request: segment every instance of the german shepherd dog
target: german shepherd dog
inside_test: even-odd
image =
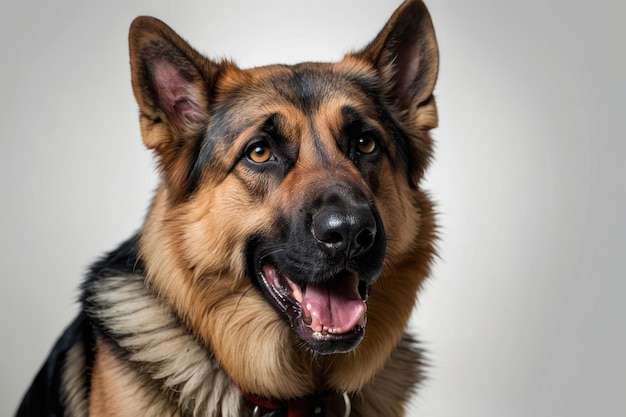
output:
[[[245,70],[228,61],[215,62],[200,55],[162,21],[141,16],[132,23],[129,36],[132,86],[139,108],[143,143],[157,155],[161,181],[141,230],[91,267],[82,285],[81,312],[57,342],[21,404],[17,416],[223,416],[329,416],[394,417],[404,415],[408,401],[421,379],[421,356],[416,341],[405,333],[419,291],[435,255],[435,223],[433,205],[419,185],[433,153],[429,131],[438,124],[433,91],[438,73],[438,49],[430,16],[421,0],[405,0],[371,43],[360,51],[347,54],[341,62],[267,66]]]

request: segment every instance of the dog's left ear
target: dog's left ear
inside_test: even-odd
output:
[[[432,95],[437,78],[439,62],[438,49],[433,25],[427,7],[419,0],[407,0],[396,10],[383,29],[371,43],[361,51],[354,55],[360,58],[369,61],[378,71],[384,82],[388,83],[389,93],[402,111],[407,113],[420,127],[428,129],[436,127],[437,123],[436,109]]]

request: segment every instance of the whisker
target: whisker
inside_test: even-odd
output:
[[[247,293],[253,289],[252,285],[251,287],[250,285],[240,296],[235,307],[235,313],[236,313],[242,300],[247,294]]]
[[[286,250],[282,247],[278,247],[274,249],[267,253],[263,254],[263,256],[261,256],[260,261],[262,261],[266,258],[270,256],[274,255],[281,252],[283,252]]]

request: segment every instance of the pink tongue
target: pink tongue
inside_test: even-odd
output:
[[[309,284],[307,287],[301,304],[305,311],[305,315],[310,316],[312,321],[310,325],[311,329],[318,332],[326,331],[330,333],[338,334],[342,334],[352,330],[363,317],[366,310],[366,305],[360,297],[354,279],[345,279],[340,283],[333,286]]]

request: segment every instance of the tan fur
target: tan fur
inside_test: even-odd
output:
[[[90,281],[85,285],[94,308],[86,313],[105,330],[98,336],[89,397],[89,415],[101,417],[142,416],[195,416],[234,417],[245,413],[241,391],[280,402],[328,392],[348,394],[352,400],[352,417],[400,417],[421,376],[419,353],[404,332],[435,253],[435,212],[427,194],[419,186],[432,155],[431,129],[437,125],[437,112],[433,92],[438,70],[437,43],[427,10],[419,0],[406,0],[371,44],[334,64],[306,63],[293,67],[278,65],[243,70],[229,61],[215,62],[203,57],[160,20],[139,17],[132,25],[129,37],[133,90],[139,106],[143,143],[156,154],[162,180],[139,235],[139,255],[146,272]],[[254,236],[277,236],[312,198],[339,181],[350,186],[376,207],[387,239],[381,276],[372,286],[367,303],[367,323],[363,340],[350,352],[322,355],[309,348],[251,281],[246,248]],[[245,148],[260,136],[264,123],[275,116],[281,135],[281,145],[293,151],[293,162],[280,179],[247,168],[240,162]],[[377,145],[383,149],[372,174],[361,167],[345,150],[346,108],[356,112],[370,130],[377,132]],[[69,364],[65,369],[67,402],[78,417],[87,406],[81,399],[87,389],[78,383],[78,371]],[[315,78],[301,90],[288,88],[296,72]],[[328,405],[335,415],[342,415],[342,401]],[[84,362],[78,350],[70,356]]]
[[[134,51],[153,38],[133,34],[153,25],[147,32],[162,34],[179,49],[187,52],[189,47],[168,30],[153,22],[143,22],[131,32],[131,59],[134,69],[134,90],[141,108],[144,142],[160,156],[166,181],[158,193],[141,234],[141,253],[146,262],[149,281],[215,355],[233,381],[244,390],[272,398],[292,398],[323,390],[358,391],[380,371],[402,336],[433,254],[434,218],[431,205],[422,191],[411,189],[404,176],[391,174],[395,170],[386,159],[380,169],[380,194],[371,196],[377,203],[389,239],[387,261],[380,281],[373,287],[368,304],[368,325],[365,339],[352,353],[320,357],[300,347],[290,329],[252,286],[245,274],[244,244],[250,234],[267,231],[278,208],[287,212],[316,191],[316,187],[328,177],[345,177],[367,189],[360,173],[336,148],[341,109],[347,104],[370,116],[371,124],[378,125],[372,100],[361,91],[345,83],[329,94],[312,115],[305,114],[286,97],[274,93],[268,81],[290,71],[287,67],[275,66],[242,71],[230,63],[216,64],[201,58],[193,51],[189,52],[193,79],[190,97],[198,108],[204,108],[207,98],[200,89],[214,84],[213,106],[218,109],[235,92],[247,95],[245,103],[237,104],[244,119],[261,121],[270,114],[282,114],[288,138],[299,145],[298,161],[287,178],[279,186],[259,185],[273,189],[262,200],[248,194],[241,181],[247,174],[236,166],[232,172],[227,171],[235,163],[239,149],[255,135],[258,128],[254,123],[228,148],[215,147],[224,166],[215,166],[203,178],[203,184],[190,200],[180,203],[177,198],[179,181],[185,174],[188,145],[184,145],[186,134],[168,123],[152,123],[157,119],[167,119],[167,115],[156,113],[138,82],[141,53]],[[377,66],[382,79],[381,85],[391,90],[395,62],[383,53],[384,44],[393,33],[387,29],[362,53],[348,56],[339,64],[310,64],[312,68],[346,77],[352,74],[378,83]],[[396,111],[398,119],[411,121],[416,148],[420,164],[427,165],[431,146],[427,130],[436,125],[436,111],[430,95],[436,78],[437,66],[435,61],[429,69],[428,82],[416,96],[403,99],[426,104]],[[330,154],[330,166],[318,159],[311,132],[312,126],[318,131],[322,145]],[[176,161],[170,163],[173,142],[183,143],[176,150]],[[425,14],[424,31],[433,30]],[[431,39],[425,49],[436,50],[436,44]],[[387,137],[391,152],[395,152],[393,138]],[[391,18],[392,26],[400,14],[400,10]]]
[[[94,363],[89,410],[89,415],[93,417],[114,417],[155,416],[170,415],[174,417],[179,415],[174,407],[170,406],[162,399],[150,397],[137,388],[142,385],[138,382],[139,377],[125,362],[117,359],[105,342],[99,341],[97,348],[98,354]]]
[[[91,398],[91,413],[121,416],[140,411],[141,415],[161,415],[161,410],[173,410],[176,404],[182,415],[194,417],[237,417],[241,415],[241,401],[239,391],[201,343],[184,327],[178,325],[177,319],[149,288],[145,286],[141,276],[110,277],[102,283],[91,283],[99,309],[96,313],[102,324],[118,335],[116,342],[118,349],[100,339],[97,345],[97,359],[94,365]],[[353,416],[370,417],[391,417],[401,415],[403,404],[412,392],[412,388],[420,378],[419,364],[414,361],[414,353],[410,341],[402,340],[393,350],[384,367],[375,377],[351,396]],[[341,417],[344,405],[340,398],[330,404],[336,415]],[[83,403],[80,407],[71,408],[71,415],[84,415],[87,406]],[[74,386],[77,393],[81,391],[81,383],[74,382],[67,386]],[[114,302],[121,299],[127,300],[123,309]],[[67,377],[74,372],[66,372]]]
[[[143,232],[143,254],[149,261],[150,279],[164,298],[170,300],[191,328],[197,329],[207,345],[214,349],[224,367],[239,386],[262,395],[275,396],[278,391],[285,397],[301,396],[312,390],[334,388],[343,391],[354,391],[369,381],[380,368],[401,337],[415,302],[415,296],[426,271],[424,265],[432,255],[433,214],[426,197],[420,193],[408,199],[413,193],[403,179],[387,175],[381,188],[391,190],[377,200],[389,236],[388,258],[393,261],[384,271],[380,283],[373,287],[369,302],[369,320],[366,338],[353,354],[313,359],[308,352],[295,349],[290,330],[252,288],[243,271],[244,260],[236,256],[243,252],[241,245],[251,229],[264,224],[266,219],[271,217],[275,206],[297,204],[297,199],[309,196],[318,176],[328,175],[328,168],[313,165],[313,150],[302,146],[298,167],[275,194],[276,203],[271,198],[260,203],[248,200],[236,178],[228,178],[216,187],[201,193],[191,202],[184,206],[184,215],[169,207],[166,192],[159,193]],[[229,347],[240,343],[239,335],[241,331],[248,335],[248,341],[265,340],[263,346],[244,343],[236,352]],[[337,173],[359,175],[341,158],[337,157]],[[174,264],[171,259],[182,259],[189,263]],[[411,231],[421,229],[422,235],[415,237]],[[202,270],[202,275],[192,276],[183,269],[196,273]],[[415,258],[414,248],[425,252]],[[293,130],[306,131],[306,125]],[[223,259],[229,259],[225,269]],[[382,172],[392,170],[387,166]],[[321,121],[327,115],[319,115]],[[225,218],[224,212],[232,214]]]
[[[173,410],[186,416],[238,417],[241,404],[239,391],[217,365],[211,355],[184,326],[180,326],[178,319],[169,309],[146,285],[142,276],[121,276],[108,278],[102,282],[89,283],[89,290],[93,292],[93,301],[100,306],[96,311],[89,311],[105,326],[116,334],[115,347],[101,339],[97,344],[91,395],[91,407],[97,411],[101,405],[104,411],[117,415],[139,410],[141,415],[162,415],[161,410]],[[117,300],[125,300],[124,306],[119,306]]]

